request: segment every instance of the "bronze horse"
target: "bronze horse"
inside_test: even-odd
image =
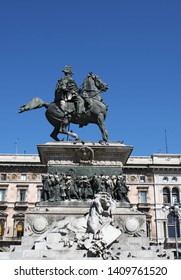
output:
[[[59,141],[58,136],[59,133],[68,135],[72,137],[76,140],[80,140],[77,134],[67,130],[70,123],[77,124],[81,127],[85,126],[91,123],[97,124],[102,134],[102,140],[108,142],[108,134],[104,123],[106,116],[107,108],[106,104],[102,100],[101,92],[105,92],[108,88],[108,85],[103,82],[98,76],[90,72],[87,77],[86,77],[80,90],[80,96],[83,96],[85,91],[89,98],[91,106],[87,110],[85,106],[84,106],[85,110],[78,116],[75,109],[75,104],[71,100],[66,102],[64,109],[59,106],[54,102],[48,104],[38,97],[35,97],[29,101],[26,105],[21,105],[19,113],[30,110],[39,108],[44,107],[46,108],[46,118],[54,128],[53,132],[50,135],[54,140]],[[82,101],[84,105],[84,99],[82,97]]]

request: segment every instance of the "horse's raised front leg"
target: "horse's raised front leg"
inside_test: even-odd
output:
[[[61,132],[60,130],[60,133],[65,134],[71,137],[75,138],[75,140],[78,140],[76,141],[80,140],[78,135],[77,134],[66,130],[62,130]]]
[[[97,120],[97,124],[102,134],[102,137],[103,141],[108,142],[108,135],[104,122],[104,116],[101,112],[98,116]]]
[[[74,139],[78,141],[79,140],[80,140],[78,135],[77,134],[67,130],[67,124],[63,123],[62,122],[59,126],[55,126],[53,132],[49,135],[56,141],[60,141],[58,137],[58,135],[59,133],[69,135],[71,137],[76,138]]]
[[[55,141],[60,141],[60,140],[57,136],[59,133],[69,135],[71,137],[76,138],[74,139],[78,141],[79,140],[80,140],[78,135],[75,133],[68,131],[64,130],[62,131],[58,129],[57,131],[56,127],[50,135]]]
[[[60,129],[59,133],[65,134],[76,139],[74,140],[78,140],[76,141],[80,140],[78,135],[77,134],[72,132],[73,131],[68,131],[67,128],[68,124],[66,123],[64,123],[62,127],[62,129]]]

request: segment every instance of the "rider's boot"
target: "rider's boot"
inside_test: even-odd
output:
[[[89,97],[85,97],[84,99],[85,103],[85,106],[86,110],[90,109],[92,104],[91,105],[91,101]]]
[[[75,106],[77,117],[80,117],[81,115],[84,111],[82,108],[81,104],[79,102],[75,102]]]

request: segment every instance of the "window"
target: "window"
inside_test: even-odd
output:
[[[19,201],[21,202],[25,202],[26,200],[26,190],[24,189],[20,189],[19,192]]]
[[[23,222],[18,222],[17,227],[16,225],[17,237],[20,238],[23,236],[24,226]]]
[[[145,186],[139,186],[137,187],[138,191],[138,196],[140,205],[141,203],[143,204],[147,204],[148,202],[148,197],[149,187],[144,185]]]
[[[144,175],[141,175],[140,178],[140,183],[145,183],[146,179]]]
[[[4,233],[4,222],[0,221],[0,237],[2,237]]]
[[[166,183],[168,182],[168,177],[166,176],[164,176],[162,180],[165,184]]]
[[[37,202],[43,201],[44,199],[44,192],[42,186],[43,185],[38,185],[37,188]]]
[[[164,188],[163,189],[163,203],[179,203],[180,199],[179,198],[179,192],[178,188],[175,187],[173,188],[171,194],[169,189],[170,188],[166,187]]]
[[[146,229],[147,237],[151,237],[151,225],[150,221],[146,221]]]
[[[172,190],[172,203],[179,203],[179,190],[178,189],[174,187]]]
[[[170,203],[170,192],[169,188],[165,187],[164,189],[163,187],[163,203]]]
[[[0,189],[0,201],[5,201],[5,191],[7,190],[3,189]]]
[[[140,191],[140,203],[147,203],[147,191]]]
[[[24,213],[17,213],[19,214],[15,214],[13,215],[14,221],[13,232],[13,236],[16,237],[21,238],[23,236],[24,230]]]
[[[27,174],[21,174],[21,181],[26,181],[27,179]]]
[[[170,213],[167,218],[168,220],[168,237],[172,238],[178,236],[176,237],[180,237],[180,233],[179,222],[178,216],[174,215]]]
[[[164,238],[168,237],[167,236],[167,224],[165,220],[163,223],[163,224]]]
[[[175,183],[178,181],[177,177],[175,176],[173,177],[172,178],[172,182]]]
[[[17,195],[16,202],[18,202],[14,205],[18,207],[21,206],[19,207],[23,206],[24,207],[27,203],[25,205],[25,202],[27,202],[28,186],[24,185],[18,185],[16,186],[17,188]]]
[[[7,175],[5,174],[1,174],[1,178],[0,176],[1,180],[2,181],[6,181],[7,179]]]
[[[43,197],[44,199],[43,194],[43,190],[41,188],[39,191],[39,201],[43,201],[44,200]]]
[[[19,201],[22,202],[26,201],[26,190],[24,189],[20,189],[19,192]]]

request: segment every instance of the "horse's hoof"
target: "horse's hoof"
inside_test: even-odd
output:
[[[50,134],[51,137],[56,141],[60,141],[58,137],[53,134]]]

